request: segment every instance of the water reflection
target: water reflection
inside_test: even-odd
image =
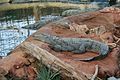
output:
[[[22,30],[22,32],[21,33],[16,30],[1,30],[0,33],[0,55],[2,56],[6,56],[8,52],[9,52],[22,42],[27,38],[26,34],[27,36],[27,30]],[[31,31],[32,34],[34,31]],[[25,33],[22,33],[23,32]]]
[[[43,16],[54,14],[56,15],[60,15],[63,10],[64,9],[54,8],[48,8],[40,9],[37,7],[33,7],[35,8],[24,9],[12,10],[0,12],[0,56],[6,56],[8,52],[10,52],[12,50],[18,45],[22,42],[30,35],[36,31],[36,30],[23,29],[22,27],[25,26],[32,24],[40,20],[40,16],[42,17],[41,19],[43,20]]]

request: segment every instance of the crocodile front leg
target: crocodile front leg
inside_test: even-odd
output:
[[[49,47],[55,51],[59,52],[62,51],[73,51],[75,49],[73,47],[68,45],[69,46],[65,45],[49,45]]]

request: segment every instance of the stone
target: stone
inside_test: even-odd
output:
[[[89,30],[89,34],[94,34],[98,35],[102,34],[106,32],[105,26],[98,26],[100,27],[96,27],[94,28]]]
[[[14,69],[16,68],[11,69],[10,72],[11,77],[14,77],[22,79],[33,80],[36,78],[36,73],[33,68],[34,67],[29,66],[25,66],[18,69]]]
[[[72,23],[69,25],[70,29],[71,30],[77,32],[81,34],[87,34],[87,33],[89,30],[87,26],[83,24],[84,25],[79,25],[75,23]]]

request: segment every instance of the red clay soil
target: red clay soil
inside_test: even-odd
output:
[[[76,54],[69,52],[56,52],[52,50],[48,47],[48,44],[36,40],[31,36],[24,42],[30,42],[35,44],[48,51],[63,61],[71,65],[76,68],[77,71],[81,72],[87,76],[90,74],[94,74],[95,70],[95,65],[99,65],[99,69],[98,76],[102,78],[106,76],[115,76],[120,77],[120,67],[118,63],[120,63],[118,56],[119,54],[120,56],[120,48],[118,47],[112,49],[112,50],[106,58],[98,61],[85,62],[79,61],[74,61],[74,59],[85,58],[95,56],[99,53],[87,52],[84,54]],[[116,8],[105,8],[105,9],[95,12],[90,12],[78,15],[67,17],[66,19],[70,20],[72,22],[79,24],[85,24],[87,25],[89,29],[103,25],[106,27],[107,31],[106,33],[102,34],[102,36],[107,37],[114,35],[118,37],[120,37],[120,26],[117,27],[117,30],[115,26],[114,28],[114,24],[119,25],[120,23],[120,10]],[[10,55],[5,58],[0,60],[0,68],[2,68],[8,73],[10,73],[15,76],[22,77],[26,75],[27,72],[28,80],[34,80],[36,76],[36,71],[34,66],[30,64],[34,64],[34,59],[28,57],[27,58],[24,50],[18,46]],[[37,31],[35,34],[40,32],[43,33],[48,33],[48,34],[60,36],[65,37],[79,37],[90,38],[101,41],[99,36],[94,34],[90,35],[91,34],[86,35],[80,34],[69,29],[62,27],[64,26],[57,25],[53,23],[49,23],[51,24],[46,25]],[[114,42],[114,38],[113,37],[108,39],[110,42]],[[110,34],[108,36],[108,33],[112,33]],[[120,45],[119,43],[118,45]],[[1,73],[1,69],[0,71]]]

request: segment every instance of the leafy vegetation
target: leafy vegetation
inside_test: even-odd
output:
[[[38,73],[37,80],[60,80],[60,75],[59,71],[54,72],[51,68],[48,68],[44,65],[43,64],[39,72]]]

